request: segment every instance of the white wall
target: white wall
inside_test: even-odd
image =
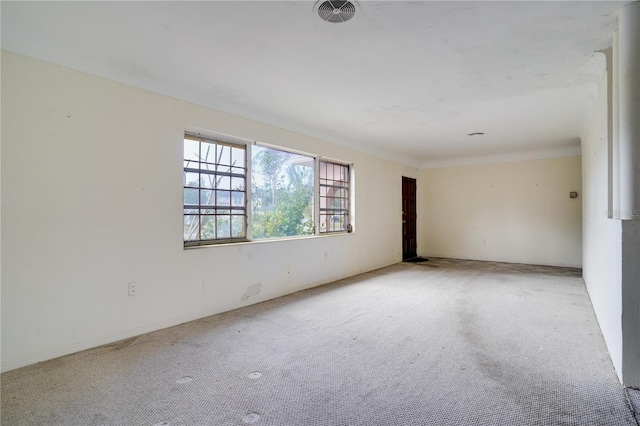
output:
[[[2,370],[7,370],[68,353],[257,302],[401,261],[401,175],[417,177],[417,170],[319,140],[3,51],[2,65]],[[182,138],[185,127],[206,129],[355,163],[356,179],[356,233],[347,235],[316,237],[274,242],[259,242],[184,250],[182,240]],[[259,295],[240,301],[249,286],[262,283]],[[126,285],[133,281],[139,282],[139,296],[128,297]]]
[[[426,169],[421,172],[418,190],[421,196],[419,210],[419,254],[427,256],[578,267],[582,266],[581,239],[581,171],[580,156],[505,163]],[[579,199],[569,199],[570,191],[578,191]]]
[[[623,344],[622,357],[622,373],[624,385],[635,388],[640,388],[640,261],[640,220],[627,220],[622,222],[622,271],[621,275],[622,287],[622,340]]]
[[[602,82],[600,91],[590,123],[582,143],[583,175],[584,196],[583,201],[583,263],[583,276],[599,323],[617,374],[622,381],[622,326],[621,322],[622,308],[621,269],[621,221],[608,219],[608,117],[607,84],[605,75]]]

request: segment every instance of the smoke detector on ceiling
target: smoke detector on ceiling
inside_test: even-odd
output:
[[[351,19],[359,8],[358,2],[354,1],[330,0],[321,0],[316,3],[314,8],[322,20],[332,23],[336,23],[345,22]]]

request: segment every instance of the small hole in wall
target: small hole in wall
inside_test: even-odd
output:
[[[472,132],[474,133],[469,133],[468,136],[477,136],[484,135],[484,132]]]

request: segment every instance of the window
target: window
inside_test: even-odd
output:
[[[243,241],[348,232],[352,231],[350,165],[343,164],[256,143],[232,142],[221,138],[185,133],[184,139],[183,174],[183,204],[184,246],[192,246]]]
[[[350,223],[349,212],[350,208],[349,193],[349,166],[325,161],[320,161],[319,175],[320,201],[320,233],[339,232],[350,231]]]
[[[256,145],[252,150],[251,178],[252,186],[251,190],[252,234],[252,239],[313,235],[315,230],[313,212],[314,166],[315,162],[314,158]]]
[[[184,198],[184,237],[185,245],[196,245],[202,243],[242,240],[246,240],[246,178],[247,174],[246,161],[246,150],[244,146],[186,134],[184,140],[184,171],[183,176]]]

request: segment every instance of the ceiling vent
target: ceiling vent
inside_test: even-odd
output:
[[[327,1],[320,0],[316,3],[315,8],[321,19],[327,22],[334,23],[346,22],[354,16],[358,8],[357,2],[353,1],[325,0]]]

